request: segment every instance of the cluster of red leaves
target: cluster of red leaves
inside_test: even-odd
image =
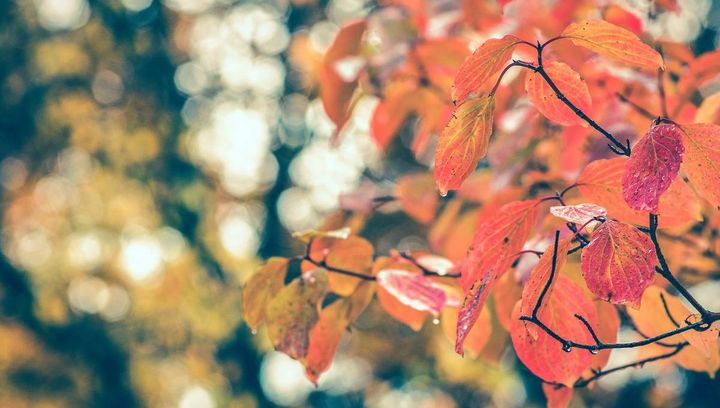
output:
[[[370,121],[370,134],[382,151],[390,146],[405,123],[417,123],[409,147],[419,158],[434,146],[434,172],[403,175],[390,195],[407,215],[428,227],[429,253],[374,255],[373,244],[345,230],[306,233],[298,236],[309,244],[306,255],[289,260],[273,258],[245,285],[244,314],[253,330],[264,321],[274,347],[303,362],[313,382],[328,367],[341,336],[375,296],[383,309],[392,317],[419,331],[429,316],[441,320],[443,330],[459,354],[479,355],[497,329],[508,331],[518,358],[543,381],[550,406],[566,406],[578,380],[605,368],[611,352],[566,348],[534,322],[520,317],[534,316],[568,342],[587,344],[615,341],[621,324],[617,308],[625,309],[640,333],[651,337],[700,319],[655,280],[659,253],[647,232],[650,213],[658,216],[661,229],[682,232],[707,216],[712,225],[720,223],[720,125],[720,96],[710,96],[696,109],[690,96],[720,74],[719,51],[697,57],[683,44],[663,44],[666,58],[639,38],[643,24],[632,14],[614,5],[603,9],[604,20],[583,20],[583,2],[562,2],[549,9],[529,0],[511,17],[523,22],[512,34],[487,40],[470,53],[468,38],[459,27],[483,33],[503,20],[503,2],[463,1],[461,16],[442,36],[432,35],[428,22],[433,13],[419,1],[390,1],[365,20],[350,22],[341,29],[322,63],[320,95],[328,115],[341,132],[357,99],[370,92],[380,98]],[[713,375],[720,365],[717,327],[704,331],[687,331],[664,340],[690,343],[665,360]],[[351,57],[364,59],[365,65],[353,79],[340,76],[336,66]],[[353,207],[363,218],[384,201],[355,197]],[[647,88],[660,69],[664,100]],[[621,103],[616,94],[627,100],[649,100],[645,112]],[[594,142],[608,136],[612,151],[629,157],[611,158],[605,142],[594,146]],[[527,249],[543,254],[535,265],[526,263]],[[651,121],[643,113],[666,110],[671,113]],[[511,70],[525,70],[524,82],[505,75]],[[541,197],[537,192],[558,190],[570,185],[561,195]],[[382,27],[412,27],[401,36]],[[563,230],[556,247],[548,239],[558,228]],[[536,45],[531,41],[539,32],[551,40]],[[643,133],[630,150],[622,141]],[[649,355],[662,353],[662,345],[650,344]],[[590,119],[599,117],[615,136]],[[363,223],[354,218],[352,232],[360,231]],[[681,79],[673,82],[662,70],[667,69]],[[476,170],[484,158],[491,169]],[[367,37],[383,40],[370,48]],[[450,190],[456,190],[454,197],[440,201]],[[657,2],[672,11],[674,2]],[[551,207],[546,203],[554,199],[562,205]],[[289,274],[296,262],[300,273]],[[604,64],[586,63],[599,57]],[[494,308],[484,307],[492,297]],[[334,228],[349,224],[335,221]]]

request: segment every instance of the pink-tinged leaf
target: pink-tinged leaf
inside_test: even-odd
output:
[[[530,316],[533,311],[539,297],[548,283],[552,272],[553,258],[555,258],[555,273],[544,298],[546,300],[550,299],[555,281],[558,277],[561,269],[564,266],[567,259],[567,253],[572,243],[572,235],[558,242],[558,249],[556,258],[553,256],[554,248],[554,243],[547,247],[535,268],[531,272],[530,276],[523,289],[521,307],[521,313],[525,316]],[[538,329],[536,325],[531,323],[525,322],[525,326],[529,334],[533,339],[537,339],[538,335]],[[541,313],[548,306],[548,302],[543,302],[537,313]]]
[[[581,259],[581,267],[583,275],[591,292],[600,298],[607,300],[615,304],[627,304],[637,309],[640,305],[642,295],[646,288],[652,284],[657,259],[654,246],[650,238],[633,226],[611,220],[607,221],[593,232],[590,243],[583,251]]]
[[[453,90],[453,100],[461,102],[465,100],[468,95],[485,91],[489,91],[492,85],[492,81],[503,67],[510,59],[512,55],[514,46],[518,44],[521,40],[513,36],[509,35],[499,39],[491,39],[482,44],[477,50],[462,63],[455,78]]]
[[[267,307],[265,318],[268,336],[275,349],[283,352],[295,359],[301,359],[307,355],[310,331],[317,322],[320,303],[324,296],[328,285],[328,279],[326,271],[322,269],[318,269],[303,275],[278,291]]]
[[[569,404],[573,395],[573,388],[562,385],[543,383],[542,386],[543,391],[547,400],[547,408],[566,408]]]
[[[686,151],[685,160],[682,166],[690,181],[700,195],[715,207],[720,209],[720,126],[712,124],[690,124],[681,126],[683,131],[684,144]]]
[[[492,127],[494,103],[494,97],[488,96],[467,100],[455,110],[453,116],[441,134],[435,153],[435,160],[434,175],[440,194],[445,195],[449,190],[459,188],[464,180],[474,171],[478,163],[487,153]]]
[[[439,315],[446,302],[446,294],[441,288],[437,287],[433,281],[425,276],[404,270],[394,269],[386,269],[377,273],[377,282],[380,288],[381,288],[405,305],[419,311],[432,313],[435,317]]]
[[[480,223],[467,257],[461,268],[461,283],[465,290],[465,297],[458,316],[456,343],[456,353],[463,355],[463,341],[475,323],[482,309],[490,291],[499,277],[506,272],[515,260],[515,255],[521,250],[531,231],[536,221],[538,200],[528,200],[509,203],[487,214]]]
[[[521,315],[521,304],[517,303],[513,313],[513,325],[511,329],[511,337],[514,348],[518,357],[529,370],[546,382],[552,382],[571,386],[589,366],[593,356],[585,350],[579,349],[572,349],[568,352],[562,350],[562,344],[540,329],[536,338],[530,335],[525,328],[525,323],[519,319]],[[550,304],[537,315],[540,320],[563,338],[579,343],[592,344],[593,340],[590,334],[581,321],[575,318],[575,314],[583,316],[593,327],[597,327],[597,315],[595,305],[584,295],[583,290],[566,277],[561,275],[557,279],[555,283],[555,289],[550,297],[544,300]]]
[[[586,123],[579,117],[562,101],[558,97],[539,72],[529,71],[526,76],[525,89],[531,102],[546,118],[562,125],[582,125]],[[545,64],[545,71],[568,100],[584,112],[588,112],[592,104],[591,96],[587,85],[577,72],[565,63],[552,61]]]
[[[646,135],[637,143],[633,149],[630,157],[626,164],[622,182],[624,199],[632,209],[643,210],[657,213],[661,195],[668,189],[678,174],[683,157],[684,149],[682,139],[682,130],[674,124],[660,124],[650,128]]]
[[[580,225],[584,225],[593,219],[599,217],[606,217],[608,213],[606,209],[598,205],[590,203],[585,203],[581,204],[564,206],[554,206],[550,208],[550,212],[555,216],[563,219],[569,222],[575,223]]]
[[[632,32],[602,20],[590,20],[571,24],[562,32],[561,36],[568,38],[576,45],[584,47],[604,56],[628,65],[653,70],[660,68],[664,70],[664,63],[661,55],[651,47],[644,43]]]

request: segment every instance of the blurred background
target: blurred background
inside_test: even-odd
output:
[[[264,336],[254,336],[241,321],[241,286],[265,257],[300,253],[302,246],[291,239],[289,232],[315,227],[338,209],[338,197],[357,188],[363,179],[389,180],[420,167],[409,153],[395,152],[392,164],[385,163],[368,136],[368,118],[377,99],[363,98],[338,147],[327,143],[335,129],[318,100],[317,69],[341,23],[369,14],[377,4],[368,0],[0,0],[0,8],[0,368],[0,407],[171,407],[194,408],[271,406],[410,407],[496,406],[513,407],[544,404],[539,383],[501,347],[508,339],[500,339],[484,360],[459,359],[436,327],[428,324],[419,335],[371,307],[360,319],[317,389],[305,378],[302,365],[272,350]],[[701,406],[720,399],[720,384],[704,374],[672,370],[622,373],[606,381],[602,392],[585,394],[587,406]],[[682,14],[658,18],[658,30],[682,37],[679,41],[701,41],[703,50],[717,48],[720,4],[710,1],[690,1]],[[423,245],[422,228],[406,216],[391,212],[371,219],[363,233],[383,252],[392,247],[409,248]],[[437,0],[437,18],[451,18],[458,2]]]

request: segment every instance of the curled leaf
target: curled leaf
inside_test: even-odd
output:
[[[607,210],[604,208],[598,205],[590,203],[585,203],[581,204],[564,206],[556,206],[550,207],[550,212],[555,216],[576,224],[583,225],[595,218],[607,216]]]

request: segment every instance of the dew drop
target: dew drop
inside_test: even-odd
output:
[[[252,331],[251,329],[251,334],[254,335],[258,334],[257,333],[257,330],[253,329]]]
[[[597,355],[599,351],[596,349],[590,349],[590,353],[594,355]]]
[[[565,352],[570,352],[572,348],[571,347],[569,344],[563,344],[562,349]]]
[[[434,325],[438,325],[440,322],[441,321],[437,318],[434,318],[432,321],[432,322]]]
[[[448,194],[448,192],[446,191],[440,191],[440,196],[442,197],[446,197]]]

